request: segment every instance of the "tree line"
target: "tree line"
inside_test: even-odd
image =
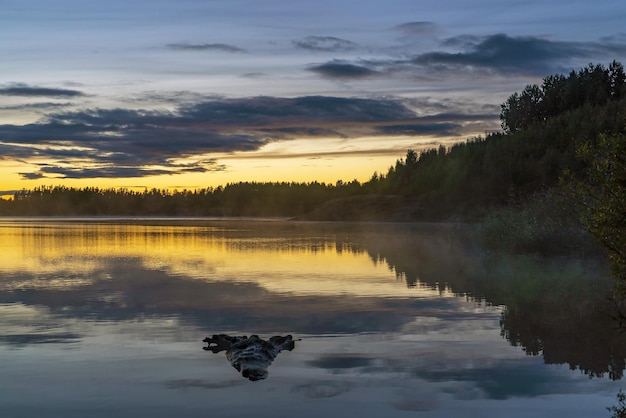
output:
[[[287,182],[244,182],[230,183],[224,186],[203,188],[194,190],[173,191],[155,188],[142,191],[131,190],[124,188],[101,188],[93,187],[77,188],[62,186],[43,186],[28,190],[17,191],[10,200],[0,200],[0,215],[27,216],[296,216],[310,211],[325,201],[362,192],[360,182],[352,182],[338,182],[334,185],[316,182],[305,183]]]

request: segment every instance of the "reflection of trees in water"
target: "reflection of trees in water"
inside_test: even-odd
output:
[[[619,332],[614,321],[608,316],[607,312],[596,307],[590,307],[583,312],[578,311],[572,312],[572,303],[566,303],[560,306],[542,304],[540,300],[539,303],[507,306],[502,314],[501,323],[501,333],[512,345],[521,347],[528,355],[542,355],[547,364],[569,364],[571,369],[578,369],[591,377],[601,377],[605,375],[614,380],[621,379],[625,368],[626,346],[626,339],[623,333]]]
[[[419,284],[442,290],[449,287],[455,292],[481,297],[479,284],[474,282],[481,274],[475,274],[483,268],[480,258],[480,253],[467,244],[464,239],[460,240],[455,227],[432,224],[425,226],[413,227],[409,225],[397,229],[391,234],[372,234],[366,237],[366,246],[369,257],[376,263],[386,262],[390,269],[395,270],[397,276],[405,281],[408,287],[415,287]]]
[[[613,307],[607,298],[612,283],[609,278],[604,264],[594,260],[554,259],[516,255],[500,255],[481,253],[479,246],[467,236],[460,239],[453,236],[454,230],[448,229],[449,233],[439,234],[422,230],[400,233],[388,239],[371,238],[366,246],[370,257],[376,262],[386,262],[411,288],[419,284],[436,289],[448,289],[455,293],[492,304],[505,306],[501,319],[501,333],[512,345],[521,347],[528,355],[542,355],[547,364],[569,364],[570,368],[577,369],[590,376],[607,376],[613,379],[621,379],[626,365],[626,333],[621,333],[611,315]]]

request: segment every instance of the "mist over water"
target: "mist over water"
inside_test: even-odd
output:
[[[591,260],[542,259],[528,256],[503,256],[484,253],[472,235],[447,225],[307,223],[276,221],[176,219],[42,220],[33,219],[0,221],[0,348],[4,369],[0,379],[0,407],[11,416],[132,416],[147,414],[154,416],[206,416],[207,410],[217,416],[275,416],[275,410],[307,416],[357,413],[361,416],[405,416],[408,411],[420,411],[431,417],[457,416],[462,411],[488,416],[554,416],[555,409],[569,416],[592,416],[603,413],[619,389],[626,355],[626,342],[610,319],[606,295],[610,285],[604,267]],[[241,377],[224,354],[203,352],[203,338],[216,334],[269,337],[288,334],[302,340],[270,361],[267,378],[253,382]]]

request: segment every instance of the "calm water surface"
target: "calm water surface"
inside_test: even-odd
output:
[[[30,220],[0,219],[0,357],[0,409],[4,417],[132,417],[349,416],[372,417],[555,417],[609,417],[606,407],[614,404],[621,384],[626,345],[604,309],[598,308],[605,286],[602,269],[576,260],[542,260],[530,257],[488,257],[470,241],[458,239],[450,226],[360,225],[233,220]],[[270,366],[268,379],[250,382],[232,367],[224,353],[202,351],[204,337],[222,333],[234,336],[257,334],[262,338],[290,334],[297,339],[294,350],[280,352]]]

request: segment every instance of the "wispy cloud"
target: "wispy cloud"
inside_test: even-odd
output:
[[[328,78],[345,80],[350,79],[359,79],[366,78],[377,75],[378,72],[367,67],[363,66],[335,60],[333,61],[318,65],[310,66],[308,70]]]
[[[308,96],[292,98],[286,98],[261,96],[242,99],[233,99],[213,100],[197,104],[181,109],[181,117],[192,120],[204,120],[220,126],[276,126],[293,123],[295,121],[305,123],[376,121],[380,122],[415,117],[414,113],[405,107],[400,101],[391,99],[345,98],[326,96]]]
[[[601,43],[602,42],[609,43],[626,44],[626,32],[621,32],[608,36],[607,36],[600,38]]]
[[[330,36],[309,36],[299,40],[293,41],[293,45],[299,48],[313,51],[336,52],[342,52],[357,49],[359,46],[355,43],[348,40]]]
[[[201,44],[179,43],[173,43],[166,45],[168,49],[179,51],[216,51],[232,53],[243,53],[247,52],[246,50],[233,45],[220,43],[205,43]]]
[[[406,35],[426,35],[435,34],[441,31],[438,25],[432,22],[424,21],[414,21],[401,24],[394,27],[393,29],[398,31]]]
[[[29,103],[17,105],[0,106],[0,110],[46,110],[48,111],[55,108],[59,108],[72,106],[72,103],[67,102],[63,103],[47,102],[42,102],[38,103]]]
[[[83,92],[77,90],[56,88],[50,88],[38,86],[34,86],[22,83],[13,83],[0,88],[0,95],[28,97],[61,97],[65,98],[85,96]]]
[[[457,123],[443,122],[441,123],[424,123],[402,124],[383,126],[380,129],[381,132],[391,135],[453,135],[458,133],[461,125]]]
[[[131,178],[161,175],[169,175],[196,172],[223,171],[225,166],[214,163],[207,165],[200,165],[181,167],[175,165],[171,165],[163,169],[152,169],[139,166],[131,166],[121,167],[104,164],[94,167],[68,167],[53,165],[49,165],[42,167],[37,171],[33,173],[21,173],[23,178],[32,179],[48,177],[52,176],[71,179],[86,178]]]

